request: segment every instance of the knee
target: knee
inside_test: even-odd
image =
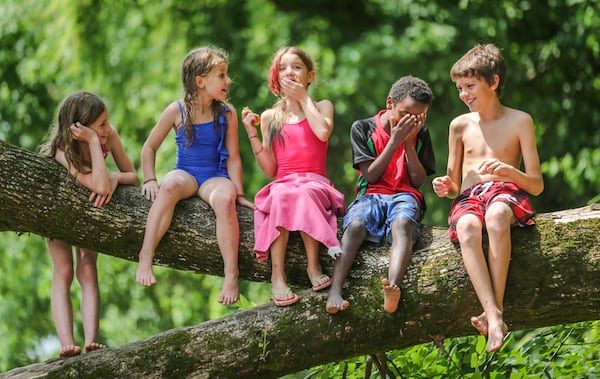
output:
[[[79,283],[80,282],[96,281],[97,275],[97,253],[92,251],[88,251],[82,248],[80,259],[78,260],[76,272]]]
[[[74,270],[72,265],[67,265],[57,266],[55,265],[53,269],[53,273],[54,277],[55,280],[59,280],[60,282],[69,284],[72,283],[74,276]]]
[[[364,225],[361,221],[355,220],[350,222],[346,228],[345,233],[355,236],[363,234],[367,231]]]
[[[392,226],[391,226],[393,231],[395,232],[402,233],[408,233],[412,232],[413,225],[412,221],[404,217],[400,217],[393,221]]]
[[[478,239],[481,237],[482,229],[482,224],[477,218],[473,217],[461,217],[457,223],[456,228],[458,238],[461,243],[468,242],[474,239]]]
[[[235,188],[224,188],[221,190],[215,191],[212,198],[212,203],[215,211],[221,210],[225,210],[228,212],[235,210],[237,195]]]
[[[178,180],[170,178],[172,180],[165,180],[161,183],[159,191],[158,196],[169,198],[173,198],[180,192],[182,187],[182,183]]]
[[[485,216],[486,230],[490,233],[503,233],[509,230],[511,222],[512,215],[512,211],[506,207],[506,209],[500,207],[490,208]]]

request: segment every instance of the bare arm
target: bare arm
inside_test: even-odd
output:
[[[462,174],[461,170],[463,157],[464,147],[462,140],[462,128],[456,119],[451,122],[449,129],[448,150],[447,174],[444,176],[434,178],[432,182],[434,192],[440,197],[444,197],[455,198],[459,193]]]
[[[92,129],[78,123],[70,126],[70,129],[74,139],[81,144],[86,144],[89,148],[91,163],[91,173],[86,173],[78,172],[74,167],[70,167],[64,155],[64,151],[58,150],[55,157],[59,162],[69,170],[70,174],[76,177],[77,181],[94,193],[105,196],[109,194],[110,190],[110,183],[107,169],[99,138],[96,132]]]
[[[111,153],[116,164],[120,172],[113,172],[109,173],[109,177],[116,179],[116,184],[137,185],[139,181],[136,170],[131,160],[124,150],[120,137],[116,129],[111,127],[112,131],[107,144],[110,148]]]
[[[246,200],[244,196],[244,191],[242,179],[242,163],[239,151],[238,128],[238,122],[236,110],[232,105],[227,104],[231,111],[227,119],[228,123],[227,130],[227,134],[225,138],[225,143],[229,156],[227,160],[227,168],[228,176],[235,186],[238,195],[237,202],[241,205],[251,208],[253,208],[252,203]]]
[[[148,199],[154,201],[158,192],[159,187],[156,180],[155,165],[156,154],[159,148],[171,129],[176,126],[179,121],[179,108],[176,102],[172,102],[162,113],[159,120],[150,133],[142,148],[141,156],[141,160],[144,182],[142,188],[142,194]]]
[[[519,165],[520,160],[509,164],[493,158],[483,160],[478,167],[480,174],[494,175],[498,177],[505,177],[525,191],[535,196],[539,195],[543,191],[544,185],[536,144],[533,121],[528,114],[523,112],[519,114],[517,127],[518,147],[518,156],[522,158],[525,171],[521,171]]]
[[[273,109],[265,110],[260,117],[260,125],[262,137],[262,144],[258,138],[250,138],[251,146],[256,158],[257,163],[267,178],[275,178],[277,171],[277,163],[271,149],[271,145],[268,140],[268,125],[272,119],[273,115]],[[247,132],[248,130],[247,117],[245,117],[244,122]],[[248,132],[250,137],[250,133]]]

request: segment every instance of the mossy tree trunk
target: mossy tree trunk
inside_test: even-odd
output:
[[[405,278],[403,294],[399,310],[391,315],[382,311],[383,298],[380,281],[387,271],[387,248],[365,248],[357,259],[345,287],[345,293],[351,303],[350,309],[333,316],[325,312],[325,293],[312,293],[305,271],[306,262],[300,238],[291,238],[286,264],[289,283],[297,288],[302,301],[290,307],[279,308],[270,303],[202,324],[168,331],[141,341],[65,360],[56,359],[6,372],[0,377],[113,377],[146,378],[170,376],[181,377],[277,377],[321,364],[364,354],[371,354],[474,333],[468,322],[469,317],[481,311],[456,247],[448,241],[445,228],[425,226]],[[0,231],[29,232],[97,250],[112,256],[135,261],[141,244],[149,202],[141,196],[139,187],[119,187],[109,205],[96,209],[87,200],[88,191],[73,182],[56,162],[0,141]],[[578,209],[537,215],[537,227],[515,230],[512,235],[513,249],[505,302],[505,318],[512,330],[531,328],[596,319],[600,308],[600,207],[590,206]],[[179,203],[171,227],[157,249],[156,263],[180,270],[222,275],[222,262],[215,238],[214,213],[198,198]],[[270,277],[270,263],[256,260],[252,253],[252,211],[239,207],[240,233],[240,279],[267,282]],[[332,262],[323,250],[322,262],[326,272],[331,270]]]

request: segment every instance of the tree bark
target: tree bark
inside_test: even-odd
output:
[[[389,315],[382,310],[383,298],[380,281],[387,273],[387,247],[365,247],[357,258],[344,289],[351,306],[345,311],[332,316],[325,312],[326,292],[313,293],[306,275],[306,261],[299,236],[291,237],[286,264],[289,284],[296,288],[301,300],[293,306],[281,308],[269,303],[216,320],[168,331],[141,341],[68,359],[57,359],[9,371],[0,377],[120,377],[137,378],[182,377],[214,378],[241,377],[274,378],[317,365],[366,354],[374,354],[427,342],[474,334],[468,317],[481,313],[481,309],[462,263],[460,252],[447,238],[446,228],[423,225],[422,235],[414,251],[403,285],[402,298],[397,312]],[[120,185],[109,205],[97,209],[87,201],[88,191],[71,180],[64,169],[54,161],[0,141],[0,231],[28,232],[90,248],[115,257],[137,261],[150,202],[141,196],[139,187]],[[600,306],[600,206],[592,205],[577,209],[537,215],[535,227],[514,230],[512,234],[513,251],[506,292],[504,316],[511,330],[532,328],[597,319]],[[222,275],[222,262],[215,238],[214,213],[203,201],[196,198],[179,202],[170,228],[156,251],[156,264],[193,272]],[[238,208],[240,224],[240,279],[269,282],[271,263],[253,257],[253,221],[250,209]],[[324,269],[330,273],[333,263],[323,250],[321,257]]]

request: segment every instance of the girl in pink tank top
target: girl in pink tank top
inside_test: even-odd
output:
[[[269,88],[279,98],[272,108],[265,110],[260,116],[249,109],[242,110],[242,119],[259,166],[266,176],[275,179],[256,194],[254,220],[255,242],[254,250],[258,260],[272,259],[272,299],[277,306],[285,306],[298,302],[298,296],[288,287],[284,267],[286,249],[290,231],[299,231],[307,253],[307,275],[315,292],[331,285],[331,278],[323,272],[319,259],[320,243],[328,248],[329,254],[334,257],[341,252],[340,243],[337,237],[338,229],[337,217],[345,213],[344,197],[326,176],[327,141],[333,130],[333,104],[328,100],[314,101],[307,95],[307,89],[315,77],[314,65],[307,53],[297,47],[285,47],[276,52],[269,74]],[[262,144],[256,126],[259,122],[262,136]]]

